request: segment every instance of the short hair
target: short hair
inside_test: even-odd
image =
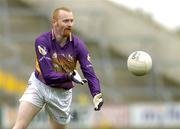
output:
[[[65,7],[58,7],[60,8],[56,8],[53,13],[52,15],[52,19],[56,19],[57,17],[58,12],[61,10],[68,12],[72,12],[69,8]]]

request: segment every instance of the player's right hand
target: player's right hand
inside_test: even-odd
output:
[[[70,73],[70,77],[72,81],[78,84],[85,85],[83,84],[87,82],[87,80],[86,79],[82,79],[78,72],[75,70],[74,70]]]

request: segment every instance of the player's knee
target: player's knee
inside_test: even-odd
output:
[[[52,129],[66,129],[66,127],[52,127]]]
[[[15,129],[26,129],[26,126],[22,125],[16,125],[12,128]]]
[[[27,128],[21,127],[13,127],[13,129],[25,129]]]

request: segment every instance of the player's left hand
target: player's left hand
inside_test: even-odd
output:
[[[96,111],[99,111],[101,108],[103,104],[103,102],[102,93],[100,93],[96,95],[93,97],[94,110]]]

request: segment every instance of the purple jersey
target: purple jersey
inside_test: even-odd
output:
[[[92,96],[96,95],[96,94],[101,92],[100,89],[100,84],[98,79],[96,76],[91,63],[89,53],[83,41],[78,38],[77,36],[73,35],[71,36],[73,37],[68,38],[64,46],[62,48],[59,43],[57,43],[52,32],[46,32],[48,33],[44,33],[36,39],[35,43],[36,57],[36,63],[35,74],[38,79],[49,86],[59,88],[69,89],[74,87],[73,86],[72,80],[71,82],[68,77],[68,73],[72,71],[76,68],[77,61],[79,61],[81,69],[85,78],[88,80],[88,83]]]

